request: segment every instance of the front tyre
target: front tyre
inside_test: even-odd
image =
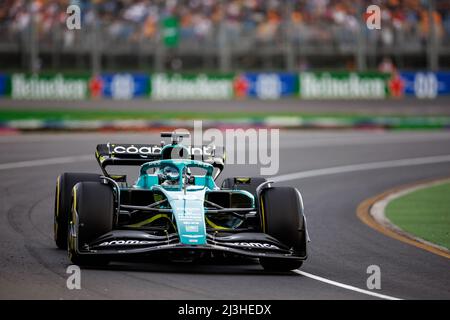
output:
[[[85,254],[80,253],[84,247],[97,238],[111,231],[113,227],[114,203],[114,196],[111,187],[98,182],[83,182],[75,185],[72,194],[72,202],[73,202],[71,219],[69,227],[68,247],[69,258],[73,264],[82,265],[103,265],[108,263],[108,260],[97,255]]]
[[[288,271],[298,269],[302,264],[302,258],[306,258],[306,228],[303,213],[303,206],[297,190],[291,187],[272,187],[262,190],[259,199],[260,203],[259,210],[262,231],[272,236],[293,250],[297,256],[301,257],[301,259],[260,258],[260,263],[266,271]]]
[[[68,225],[69,219],[71,212],[71,201],[72,189],[77,182],[90,181],[100,181],[100,175],[87,173],[64,173],[57,177],[55,197],[54,216],[54,240],[58,248],[63,249],[67,249]]]

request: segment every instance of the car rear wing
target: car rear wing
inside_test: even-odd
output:
[[[96,158],[103,172],[107,177],[109,175],[105,167],[113,165],[134,165],[139,166],[145,163],[162,159],[161,151],[165,145],[151,144],[122,144],[108,143],[106,144],[99,144],[96,148]],[[223,169],[224,165],[224,152],[212,144],[208,146],[205,145],[200,147],[190,146],[186,146],[192,160],[198,160],[214,165],[212,166],[220,171],[213,176],[217,177]]]

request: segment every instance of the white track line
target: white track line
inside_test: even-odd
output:
[[[0,170],[4,170],[24,168],[42,166],[58,164],[63,164],[76,162],[83,161],[92,160],[93,156],[91,155],[78,155],[80,156],[62,157],[50,158],[37,160],[19,161],[20,162],[6,163],[0,164]]]
[[[429,164],[448,162],[450,162],[450,155],[440,155],[442,156],[437,156],[414,158],[395,160],[367,163],[333,167],[320,169],[296,172],[273,177],[271,180],[275,182],[283,182],[312,177],[351,172],[377,169],[409,166]]]
[[[335,174],[367,170],[408,166],[450,162],[450,155],[443,155],[441,156],[436,156],[395,160],[368,163],[334,167],[312,170],[297,172],[273,177],[271,180],[275,182],[282,182],[296,180],[304,178],[314,177]],[[341,283],[308,273],[298,270],[294,270],[294,272],[300,275],[338,287],[360,293],[388,300],[401,300],[401,299],[394,297],[377,293]]]
[[[386,295],[385,295],[370,291],[361,289],[356,287],[344,284],[334,281],[321,277],[302,271],[298,270],[294,270],[294,272],[298,274],[315,280],[329,284],[335,286],[345,289],[368,295],[387,300],[403,300],[398,298]]]

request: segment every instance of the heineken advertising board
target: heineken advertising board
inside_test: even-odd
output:
[[[31,75],[22,73],[0,74],[0,96],[16,99],[79,100],[93,98],[107,98],[127,100],[137,98],[144,98],[158,100],[223,100],[252,98],[275,100],[285,97],[298,97],[302,99],[369,99],[400,98],[404,96],[412,96],[431,99],[443,95],[450,95],[450,72],[402,72],[389,74],[373,72],[358,73],[354,72],[303,72],[299,73],[251,72],[232,74],[172,74],[106,73],[95,76],[85,75],[53,74]]]
[[[130,74],[126,73],[104,74],[97,76],[74,76],[58,74],[48,75],[29,75],[19,73],[11,75],[9,79],[5,80],[7,83],[2,85],[2,79],[0,76],[0,92],[10,96],[14,99],[30,99],[37,100],[41,99],[56,100],[80,100],[90,98],[109,98],[126,100],[138,97],[148,97],[150,90],[149,86],[150,76],[143,74]]]
[[[171,75],[165,74],[155,74],[151,76],[151,98],[157,100],[219,100],[232,99],[234,95],[233,92],[233,75],[210,75],[206,74],[186,75],[175,74]]]
[[[32,99],[37,100],[42,99],[63,100],[67,99],[74,100],[80,100],[88,97],[88,76],[71,76],[59,74],[53,75],[27,75],[19,73],[17,74],[12,74],[10,81],[10,94],[12,99]]]
[[[377,73],[333,72],[302,72],[299,77],[299,94],[301,98],[308,99],[381,99],[388,96],[387,81],[391,75],[389,74]]]

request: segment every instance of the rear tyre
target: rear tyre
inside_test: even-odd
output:
[[[260,205],[259,209],[262,231],[272,236],[290,248],[294,250],[297,255],[302,256],[306,256],[306,233],[302,206],[296,189],[291,187],[272,187],[262,191],[259,199]],[[260,263],[266,271],[288,271],[299,268],[302,264],[302,260],[297,260],[277,258],[260,258]]]
[[[80,254],[78,251],[97,238],[111,231],[113,227],[114,203],[114,198],[112,189],[107,185],[102,184],[99,182],[83,182],[75,185],[73,189],[73,207],[70,225],[71,228],[78,226],[77,238],[73,237],[73,232],[69,232],[68,247],[69,258],[74,264],[81,265],[103,265],[108,263],[108,259],[101,257],[88,254]]]
[[[71,212],[71,199],[72,189],[76,183],[86,181],[99,181],[101,175],[86,173],[62,173],[57,179],[55,196],[54,217],[54,239],[58,248],[63,249],[67,249],[68,223]]]
[[[223,180],[221,188],[226,189],[231,189],[244,190],[249,192],[254,196],[256,201],[257,196],[256,191],[257,187],[268,180],[264,179],[266,178],[258,177],[234,177],[230,178],[227,178]]]

